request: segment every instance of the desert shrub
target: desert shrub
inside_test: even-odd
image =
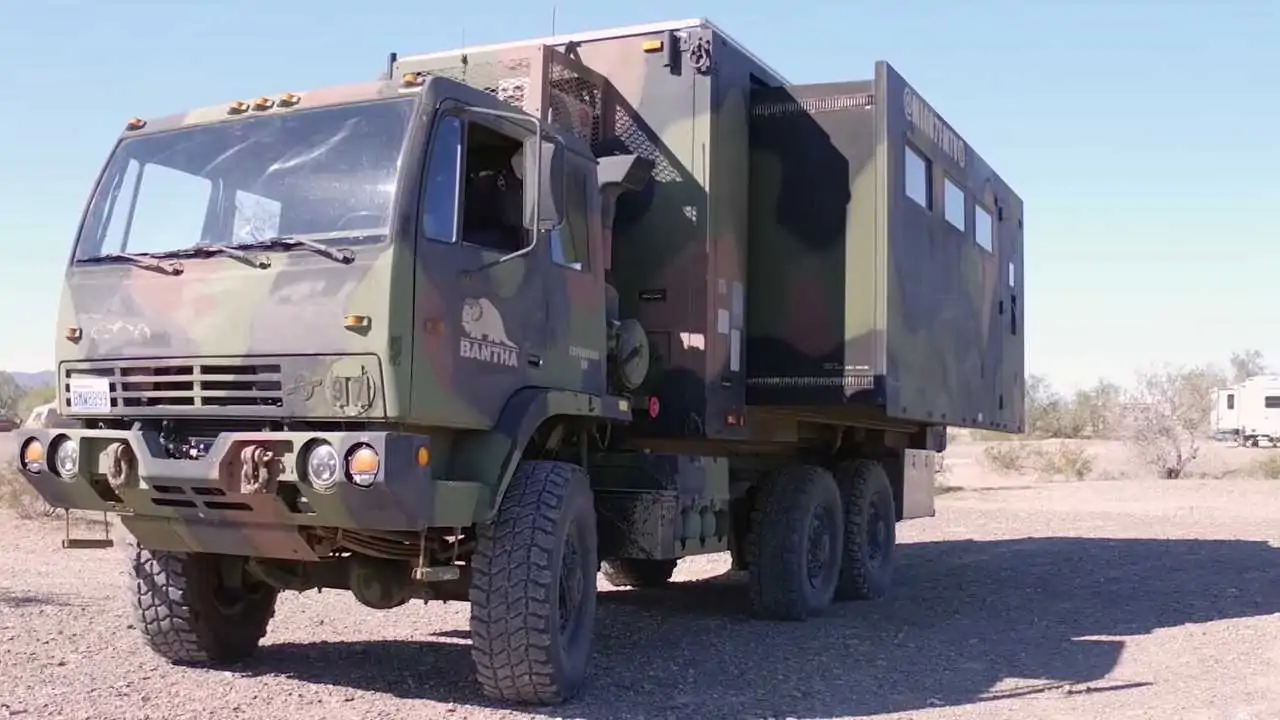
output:
[[[1280,455],[1268,453],[1265,457],[1260,458],[1251,465],[1249,474],[1255,477],[1273,480],[1280,480]]]
[[[20,518],[25,519],[37,519],[51,516],[53,511],[44,501],[42,497],[18,473],[8,470],[0,470],[0,507],[8,509]]]
[[[1024,443],[1000,443],[987,446],[983,453],[985,462],[997,471],[1013,473],[1030,471],[1040,476],[1063,478],[1082,481],[1092,476],[1095,468],[1093,456],[1082,448],[1061,441],[1055,446],[1049,447]]]
[[[1032,374],[1027,381],[1025,399],[1028,435],[1039,439],[1058,438],[1063,439],[1108,438],[1116,432],[1116,421],[1123,398],[1122,389],[1116,384],[1103,378],[1089,388],[1079,389],[1069,397],[1054,389],[1046,378]]]
[[[1040,474],[1082,481],[1088,479],[1094,472],[1093,456],[1082,448],[1059,442],[1053,449],[1038,448],[1033,459],[1033,468]]]
[[[986,463],[995,470],[1006,472],[1018,472],[1025,468],[1027,454],[1022,443],[995,443],[983,448],[983,457]]]
[[[1165,366],[1160,368],[1140,372],[1128,406],[1129,413],[1125,420],[1127,442],[1146,463],[1162,478],[1175,479],[1182,477],[1188,467],[1199,455],[1201,439],[1207,435],[1211,421],[1213,390],[1224,385],[1225,379],[1221,371],[1208,366],[1190,367]]]

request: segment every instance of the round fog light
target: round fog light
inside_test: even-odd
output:
[[[318,489],[329,489],[337,482],[340,470],[339,456],[333,446],[327,443],[318,443],[307,456],[306,467],[307,476],[312,485]]]
[[[375,449],[367,444],[361,444],[354,447],[348,452],[346,465],[348,477],[353,484],[362,488],[372,487],[376,479],[380,465],[380,459]]]
[[[30,473],[37,474],[42,470],[45,458],[44,447],[42,443],[37,439],[32,438],[24,444],[21,450],[21,461],[24,468]]]
[[[59,476],[65,479],[72,479],[78,473],[78,443],[69,438],[64,438],[55,445],[54,458],[54,467]]]

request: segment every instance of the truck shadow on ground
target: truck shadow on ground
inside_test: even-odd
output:
[[[739,578],[727,575],[651,591],[618,591],[601,594],[596,657],[590,682],[581,700],[555,708],[528,708],[530,713],[584,718],[793,716],[808,717],[867,715],[969,704],[1024,694],[1121,691],[1154,683],[1156,677],[1109,678],[1126,641],[1089,637],[1141,635],[1160,628],[1280,613],[1280,594],[1273,592],[1280,552],[1260,541],[1035,538],[999,541],[958,541],[901,545],[894,597],[880,602],[839,604],[825,617],[802,623],[757,622],[746,618],[746,589]],[[473,687],[468,643],[442,640],[417,642],[282,644],[266,646],[247,671],[409,697],[495,708]]]

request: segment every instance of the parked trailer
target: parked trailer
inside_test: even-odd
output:
[[[868,80],[793,85],[711,23],[697,19],[392,59],[384,79],[360,85],[267,96],[127,124],[95,186],[69,260],[57,325],[58,412],[76,428],[19,430],[21,473],[54,506],[118,513],[131,536],[135,625],[156,652],[175,662],[231,663],[255,652],[281,590],[344,588],[373,609],[444,598],[471,602],[472,661],[485,694],[512,701],[554,703],[578,695],[592,655],[597,569],[618,585],[666,584],[681,556],[730,551],[756,618],[802,620],[841,600],[882,598],[891,586],[897,521],[933,515],[934,481],[948,426],[1024,431],[1023,204],[1015,191],[889,63],[877,61]],[[165,206],[165,225],[149,235],[134,205]],[[184,188],[193,192],[185,230],[169,199]]]
[[[1235,386],[1236,402],[1236,436],[1243,447],[1258,447],[1264,442],[1273,447],[1280,443],[1280,375],[1259,375],[1254,376]]]
[[[1237,402],[1239,387],[1234,385],[1229,387],[1214,389],[1212,398],[1213,406],[1211,422],[1216,440],[1232,440],[1240,443],[1239,408]]]

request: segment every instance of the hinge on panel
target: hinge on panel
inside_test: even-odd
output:
[[[696,37],[686,36],[683,49],[687,53],[691,65],[695,71],[701,74],[710,74],[713,64],[711,40],[705,37]]]
[[[666,57],[663,65],[674,75],[681,75],[686,56],[691,67],[700,74],[707,75],[713,73],[712,43],[709,38],[669,29],[666,33],[664,44]]]

